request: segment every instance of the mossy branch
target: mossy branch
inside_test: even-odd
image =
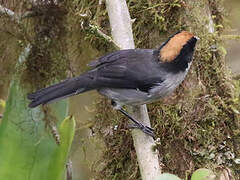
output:
[[[9,17],[13,20],[18,23],[19,21],[18,15],[17,17],[14,12],[11,10],[7,8],[2,6],[1,4],[0,6],[0,14],[1,14],[5,15]]]
[[[131,21],[127,6],[125,0],[106,0],[108,15],[110,20],[111,30],[114,41],[123,49],[130,49],[134,48],[134,42],[132,32]],[[157,177],[161,173],[161,169],[159,165],[158,153],[154,152],[153,149],[155,143],[152,137],[148,136],[139,130],[133,130],[132,135],[137,156],[138,164],[140,169],[141,175],[142,180],[151,180]],[[139,121],[148,126],[150,126],[150,122],[147,110],[146,105],[141,105],[143,106],[138,106],[131,108],[133,112],[134,117]]]
[[[114,49],[120,49],[120,48],[114,41],[111,37],[102,32],[98,26],[97,25],[89,24],[89,30],[97,36],[99,36],[99,37],[104,39],[106,41],[111,44],[116,48]]]

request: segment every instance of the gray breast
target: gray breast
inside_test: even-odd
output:
[[[98,90],[99,93],[113,100],[119,104],[122,105],[136,105],[145,104],[149,98],[149,94],[145,92],[137,90],[138,89],[125,89],[107,88],[102,88]]]
[[[171,73],[167,74],[165,79],[162,83],[158,84],[151,89],[149,93],[153,99],[158,99],[162,97],[164,97],[172,93],[182,82],[185,78],[185,77],[189,70],[192,63],[193,62],[189,62],[188,64],[188,68],[184,71],[183,71],[176,73]]]
[[[151,89],[149,93],[152,97],[153,98],[159,98],[164,97],[172,93],[181,83],[184,79],[187,73],[187,71],[176,74],[168,74],[166,78],[162,83],[158,84]]]

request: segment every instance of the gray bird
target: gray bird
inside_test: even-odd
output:
[[[145,104],[153,102],[172,93],[176,88],[184,79],[191,65],[195,46],[198,38],[191,33],[186,31],[176,33],[172,36],[157,49],[129,49],[116,51],[101,57],[89,64],[93,69],[84,73],[77,77],[71,78],[64,81],[39,90],[27,96],[31,102],[28,107],[33,108],[41,104],[46,104],[61,99],[72,96],[92,90],[96,90],[101,94],[111,99],[114,107],[133,121],[136,127],[151,136],[154,136],[153,129],[142,124],[130,116],[127,112],[122,109],[122,105],[132,105],[132,106]]]

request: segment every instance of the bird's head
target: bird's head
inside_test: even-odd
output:
[[[191,33],[186,31],[182,31],[177,33],[172,36],[160,47],[159,56],[160,61],[165,62],[171,62],[186,59],[187,61],[191,61],[194,50],[196,43],[199,38]]]

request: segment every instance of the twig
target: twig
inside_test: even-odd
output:
[[[225,35],[221,36],[223,39],[232,40],[240,40],[240,35]]]
[[[5,14],[9,16],[15,16],[15,13],[11,10],[6,8],[1,5],[0,6],[0,13]]]
[[[20,20],[22,20],[26,18],[29,18],[38,16],[42,16],[43,14],[36,11],[27,11],[22,15],[20,16]]]
[[[0,7],[0,14],[2,14],[8,16],[13,20],[18,23],[19,23],[19,17],[15,15],[15,13],[11,10],[2,6],[1,4]]]
[[[90,18],[88,14],[86,13],[78,13],[76,14],[85,20],[81,23],[82,28],[86,30],[87,32],[103,39],[109,43],[111,43],[115,48],[116,49],[120,49],[119,45],[109,36],[105,34],[105,33],[101,31],[99,26],[96,25],[91,23],[90,20]]]
[[[72,161],[69,159],[66,165],[66,172],[67,180],[72,180],[72,172],[73,174],[72,169]]]
[[[60,136],[58,131],[56,125],[54,125],[51,123],[48,124],[48,125],[50,128],[51,133],[54,138],[56,143],[59,145],[60,145],[61,141],[60,140]]]
[[[113,44],[116,49],[120,49],[120,47],[116,44],[112,38],[101,31],[99,27],[95,25],[89,24],[90,29],[94,32],[98,34],[100,37],[104,39],[108,42]]]
[[[20,36],[15,35],[17,34],[14,34],[11,32],[4,29],[0,28],[0,32],[2,32],[8,34],[8,35],[17,39],[21,39]]]
[[[24,37],[29,43],[30,41],[30,39],[26,30],[25,29],[24,25],[21,22],[21,16],[17,16],[15,12],[11,10],[2,6],[1,4],[0,6],[0,16],[1,18],[1,14],[6,16],[10,18],[16,25],[21,31],[22,37]],[[19,39],[24,39],[19,36],[15,35],[14,35],[10,32],[5,30],[0,29],[6,33],[10,34],[10,35],[15,37]]]

